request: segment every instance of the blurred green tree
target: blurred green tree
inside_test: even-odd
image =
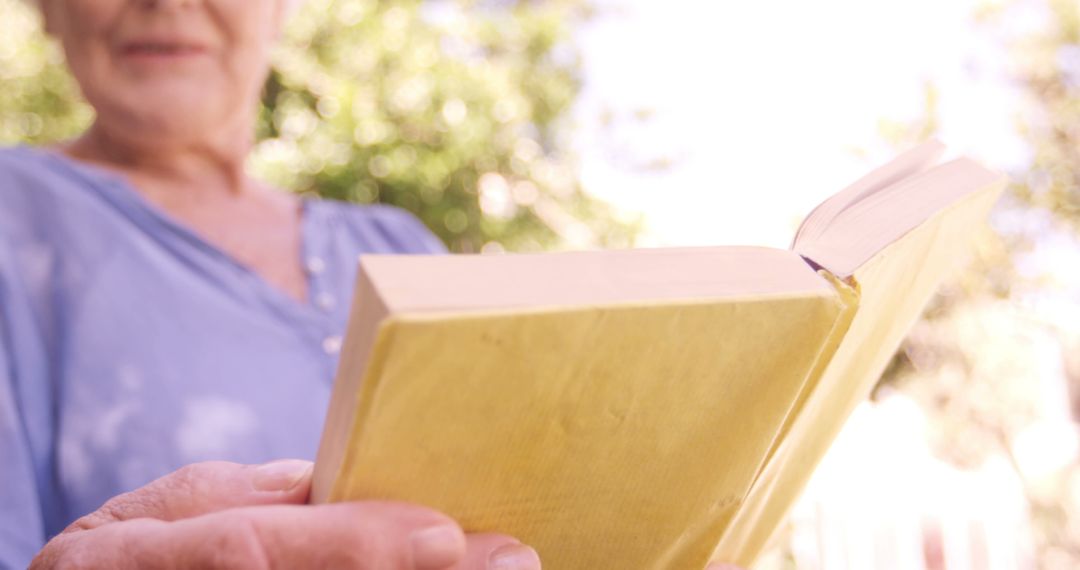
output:
[[[1018,441],[1046,416],[1046,388],[1029,384],[1033,368],[1053,375],[1053,362],[1046,362],[1047,354],[1025,353],[1022,348],[1002,345],[1002,340],[1024,343],[1031,334],[1057,339],[1064,357],[1066,389],[1074,427],[1080,413],[1080,359],[1068,357],[1078,349],[1075,329],[1068,332],[1030,318],[1015,333],[1006,330],[1010,319],[1018,320],[1020,300],[1046,294],[1052,289],[1046,275],[1023,275],[1015,267],[1046,235],[1062,230],[1080,236],[1080,4],[1073,0],[1012,0],[984,4],[975,14],[978,27],[1002,48],[1009,81],[1021,97],[1016,123],[1027,148],[1026,164],[1010,173],[1011,184],[997,211],[996,232],[983,235],[971,267],[945,286],[894,359],[879,388],[897,386],[920,402],[931,418],[935,449],[952,463],[973,468],[995,453],[1008,457],[1023,483],[1031,509],[1035,553],[1039,567],[1080,567],[1080,466],[1074,460],[1051,475],[1030,476],[1017,455]],[[927,85],[926,117],[912,124],[884,123],[883,134],[900,147],[935,133],[938,124],[935,86]],[[977,327],[1001,330],[963,333],[975,323]],[[1014,26],[1022,14],[1029,27]]]
[[[72,78],[63,66],[61,51],[47,41],[41,33],[37,15],[27,2],[16,0],[0,0],[0,109],[0,144],[42,144],[71,137],[82,131],[92,119],[92,110],[77,97],[77,88]]]
[[[1045,0],[1036,4],[1046,23],[1044,30],[1014,39],[1013,60],[1014,77],[1023,88],[1029,104],[1020,126],[1031,147],[1031,165],[1014,187],[1016,196],[1033,207],[1044,209],[1080,232],[1080,4],[1073,0]],[[984,17],[989,25],[1001,26],[1008,15],[1003,9],[988,10]],[[1032,4],[1031,0],[1016,0],[1015,4]]]
[[[357,202],[394,204],[414,212],[456,252],[630,246],[636,232],[636,221],[618,219],[609,206],[588,196],[577,181],[574,157],[568,153],[569,113],[580,87],[579,60],[573,32],[591,13],[585,0],[488,0],[308,0],[286,29],[265,89],[250,166],[255,174],[284,188]],[[92,121],[92,111],[79,99],[76,86],[62,65],[61,50],[41,33],[36,13],[21,0],[0,0],[0,144],[43,144],[76,135]]]

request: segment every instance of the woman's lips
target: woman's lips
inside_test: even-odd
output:
[[[127,58],[140,61],[158,61],[162,62],[191,60],[205,54],[208,50],[203,46],[198,44],[166,41],[138,41],[124,44],[121,50],[122,55]]]

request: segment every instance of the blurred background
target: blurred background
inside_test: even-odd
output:
[[[392,203],[414,211],[457,252],[489,252],[644,246],[753,244],[786,247],[802,217],[819,202],[902,149],[931,136],[1010,175],[1012,183],[967,265],[945,286],[894,358],[872,398],[856,412],[759,568],[1080,568],[1080,155],[1080,3],[1075,0],[845,0],[746,2],[615,0],[309,0],[288,28],[265,91],[251,171],[283,187],[352,201]],[[36,14],[20,0],[0,0],[0,144],[42,144],[76,135],[93,118],[64,70],[60,52],[41,33]]]

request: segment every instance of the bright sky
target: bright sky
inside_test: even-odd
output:
[[[1003,86],[992,42],[978,37],[970,19],[976,0],[847,0],[739,2],[707,2],[699,0],[599,0],[605,11],[582,33],[586,87],[577,115],[583,180],[588,190],[630,213],[644,212],[648,230],[641,245],[759,244],[786,247],[800,218],[820,201],[894,154],[879,134],[880,119],[911,120],[922,115],[925,81],[931,80],[940,88],[941,137],[954,153],[969,154],[999,168],[1018,162],[1021,150],[1013,132],[1012,95]],[[600,130],[597,118],[608,108],[618,118],[614,129]],[[672,161],[667,169],[649,171],[634,165],[659,159]],[[635,123],[633,113],[647,110],[650,118]]]
[[[967,154],[996,169],[1011,170],[1025,163],[1025,149],[1015,132],[1019,100],[1004,82],[1003,57],[984,28],[977,28],[972,17],[978,0],[776,0],[760,2],[721,2],[705,0],[596,0],[609,10],[582,34],[586,86],[577,114],[577,141],[585,188],[628,213],[643,213],[648,231],[639,245],[709,245],[750,244],[787,247],[800,219],[822,200],[896,153],[882,141],[879,120],[911,120],[924,116],[924,82],[931,81],[939,88],[940,137],[954,154]],[[1032,252],[1017,259],[1022,273],[1050,278],[1028,295],[1017,295],[1004,321],[980,320],[990,338],[1008,338],[1010,328],[1043,333],[1042,355],[1013,354],[1030,360],[1032,370],[1060,369],[1062,347],[1080,341],[1080,241],[1072,231],[1045,230]],[[1076,424],[1047,419],[1021,433],[1024,466],[1060,466],[1076,460]],[[1014,31],[1029,29],[1040,15],[1025,13],[1007,20]],[[1065,387],[1063,374],[1042,373],[1042,384]],[[598,119],[608,109],[616,118],[614,129],[600,129]],[[640,165],[659,158],[672,161],[668,169],[642,169]],[[649,111],[647,121],[633,122],[634,111]],[[865,454],[848,455],[846,460],[865,463]],[[1053,326],[1037,329],[1035,321]],[[1045,401],[1060,404],[1060,396]]]

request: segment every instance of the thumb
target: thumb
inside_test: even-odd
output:
[[[147,518],[169,521],[188,518],[235,507],[277,504],[306,504],[309,495],[313,463],[300,460],[282,460],[260,465],[245,465],[227,462],[206,462],[191,464],[135,490],[112,498],[96,511],[75,521],[65,532],[94,529],[105,524],[139,518]]]

